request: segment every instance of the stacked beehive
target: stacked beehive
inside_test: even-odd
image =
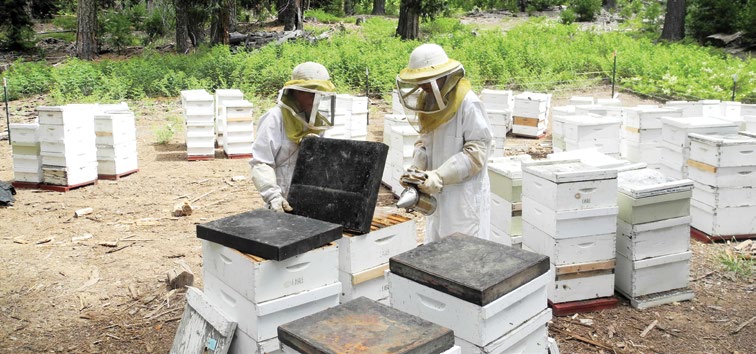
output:
[[[103,180],[135,172],[138,168],[138,164],[135,119],[134,114],[125,104],[121,106],[101,106],[101,112],[94,115],[94,124],[96,139],[98,168],[98,177]]]
[[[576,115],[576,106],[572,105],[567,105],[565,106],[561,106],[553,107],[552,110],[551,122],[552,126],[551,128],[552,148],[554,152],[558,152],[565,151],[566,147],[566,144],[564,140],[564,121],[567,117]]]
[[[644,162],[648,164],[649,168],[657,169],[661,169],[661,152],[662,128],[661,117],[680,117],[682,114],[681,110],[673,108],[662,108],[651,106],[637,106],[624,109],[624,117],[620,150],[622,157],[632,162]]]
[[[400,195],[403,189],[399,182],[400,177],[412,163],[412,157],[414,150],[414,144],[418,138],[419,134],[410,124],[405,116],[391,115],[384,116],[384,133],[383,142],[389,146],[389,150],[382,178],[382,182],[390,188],[393,194]]]
[[[532,161],[530,155],[524,154],[507,157],[498,157],[489,159],[488,168],[490,182],[491,198],[491,231],[490,240],[502,244],[520,248],[522,243],[522,204],[521,200],[522,184],[522,175],[521,162],[526,161]]]
[[[558,141],[563,142],[564,151],[576,150],[590,148],[595,148],[602,153],[619,156],[619,144],[621,119],[612,117],[604,117],[593,115],[576,115],[569,116],[562,116],[553,119],[560,122],[556,124],[558,128],[553,130],[552,139]],[[555,144],[555,151],[560,151]]]
[[[93,117],[96,111],[96,104],[70,104],[65,106],[45,106],[37,107],[39,118],[39,129],[40,151],[42,161],[43,183],[62,186],[77,186],[95,182],[98,177],[96,143]]]
[[[548,268],[548,261],[545,256],[460,234],[455,234],[391,258],[389,278],[391,307],[453,330],[457,342],[464,353],[549,353],[547,324],[553,315],[547,307],[547,287],[551,275]]]
[[[235,89],[217,89],[214,94],[215,114],[215,126],[216,138],[219,145],[223,146],[225,140],[224,137],[226,130],[227,123],[226,122],[226,108],[225,101],[234,101],[243,100],[244,96],[241,90]]]
[[[703,116],[703,106],[701,102],[691,101],[666,101],[662,107],[667,108],[680,109],[682,117],[698,117]]]
[[[662,126],[661,159],[661,167],[659,171],[670,177],[679,179],[688,177],[688,162],[690,151],[690,141],[688,137],[688,133],[737,133],[738,128],[736,123],[712,117],[665,117],[661,118]]]
[[[334,97],[335,102],[332,108],[331,100],[327,100],[321,101],[319,108],[320,112],[327,117],[333,117],[334,121],[334,126],[326,131],[325,137],[340,139],[360,140],[364,141],[367,140],[368,111],[367,107],[368,101],[367,97],[359,97],[346,94],[339,94]]]
[[[690,141],[690,153],[688,174],[690,179],[694,181],[694,188],[691,203],[691,226],[709,236],[743,235],[756,234],[756,138],[743,134],[730,134],[726,135],[714,134],[702,134],[690,133],[689,137]]]
[[[238,324],[230,349],[230,353],[270,353],[280,348],[277,336],[277,326],[326,309],[338,305],[341,286],[338,279],[338,246],[333,243],[318,247],[312,241],[319,239],[332,240],[331,232],[341,233],[341,228],[329,228],[326,232],[317,220],[287,215],[273,215],[272,211],[260,209],[199,225],[197,229],[198,237],[202,238],[203,275],[204,293],[211,304]],[[261,251],[278,248],[279,257],[273,256],[262,257],[243,252],[213,241],[224,242],[232,235],[239,235],[232,243],[237,247],[245,246],[244,238],[253,239],[260,237],[254,248]],[[312,233],[317,238],[299,239]]]
[[[553,303],[562,303],[613,296],[614,290],[615,242],[617,209],[617,170],[612,168],[603,169],[585,164],[578,160],[542,160],[523,163],[522,215],[523,231],[523,248],[549,256],[554,275],[549,286],[549,300]]]
[[[492,156],[504,156],[504,151],[506,138],[506,134],[512,129],[512,110],[514,103],[514,97],[511,90],[495,90],[485,89],[481,91],[480,98],[485,108],[492,129],[494,144],[494,150]]]
[[[547,126],[550,106],[551,94],[524,92],[515,96],[514,100],[513,117],[513,126],[512,130],[513,134],[528,137],[539,137],[545,134]]]
[[[13,160],[14,182],[18,183],[27,183],[36,184],[42,182],[42,166],[40,154],[40,144],[38,134],[39,125],[36,121],[33,123],[11,123],[9,127],[10,138]]]
[[[618,191],[617,196],[619,211],[617,226],[615,288],[629,299],[633,307],[642,309],[667,303],[691,299],[694,293],[688,288],[689,267],[691,258],[690,245],[690,201],[693,185],[691,180],[670,178],[653,169],[640,169],[618,173]]]
[[[184,115],[186,127],[186,134],[187,160],[210,159],[214,158],[215,150],[215,124],[214,117],[215,113],[213,96],[203,89],[196,90],[187,90],[181,91],[181,99]]]
[[[254,138],[254,128],[253,105],[250,101],[242,100],[222,100],[221,116],[223,116],[222,125],[223,134],[221,140],[224,152],[226,156],[231,158],[238,157],[251,157]]]
[[[370,232],[362,235],[354,235],[345,233],[343,237],[337,241],[339,249],[339,279],[342,285],[340,300],[343,303],[362,296],[388,305],[389,292],[387,281],[383,274],[389,267],[388,261],[391,257],[417,247],[415,221],[399,215],[392,214],[385,217],[374,217]]]

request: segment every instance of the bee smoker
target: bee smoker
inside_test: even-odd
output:
[[[397,207],[404,208],[408,211],[416,210],[425,215],[430,215],[434,213],[437,206],[437,202],[436,198],[420,191],[418,187],[428,177],[424,172],[414,171],[403,177],[401,180],[406,187],[402,192],[396,204]]]

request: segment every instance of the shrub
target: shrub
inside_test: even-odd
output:
[[[594,20],[596,16],[599,12],[601,8],[602,0],[572,0],[570,6],[574,10],[577,15],[577,21],[590,21]]]
[[[120,53],[123,49],[134,41],[134,37],[131,28],[131,22],[128,14],[115,11],[108,11],[105,15],[102,21],[102,32],[101,37],[103,42],[114,48]]]
[[[574,23],[577,17],[575,13],[571,8],[567,8],[560,13],[560,19],[561,23],[566,24],[570,24]]]

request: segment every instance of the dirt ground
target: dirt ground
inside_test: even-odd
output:
[[[170,291],[164,282],[167,272],[187,265],[195,274],[194,285],[202,289],[202,261],[200,241],[195,234],[195,225],[261,207],[262,202],[249,179],[249,168],[246,159],[224,159],[219,149],[213,161],[187,161],[181,131],[168,145],[155,145],[154,128],[164,125],[168,116],[181,116],[179,98],[128,103],[137,116],[139,172],[116,181],[103,181],[64,193],[20,188],[15,206],[0,209],[0,351],[6,353],[57,352],[95,353],[162,353],[170,349],[185,303],[183,291]],[[692,241],[693,256],[690,273],[690,286],[695,293],[694,300],[639,311],[633,308],[623,298],[617,308],[567,317],[555,317],[550,326],[550,336],[556,337],[561,353],[756,353],[756,316],[753,278],[739,278],[725,270],[716,258],[734,245],[722,244],[704,244]],[[550,151],[549,137],[539,140],[510,138],[507,142],[511,153],[526,151],[540,157]],[[391,109],[386,102],[373,100],[369,140],[380,141],[383,114]],[[0,141],[0,181],[13,180],[11,149],[7,141]],[[40,101],[11,102],[13,121],[22,121],[34,115],[34,108]],[[564,93],[552,100],[555,106],[565,104],[570,94],[609,97],[608,87],[593,91]],[[186,217],[172,217],[173,205],[185,200],[190,201],[195,213]],[[395,210],[391,193],[382,189],[379,210]],[[648,102],[629,95],[621,95],[624,105],[633,105]],[[75,218],[74,211],[91,207],[94,213]],[[654,322],[655,326],[644,334],[644,329]]]

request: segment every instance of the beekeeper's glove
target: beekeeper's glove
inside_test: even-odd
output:
[[[270,200],[269,207],[269,208],[276,212],[290,212],[294,209],[290,206],[287,200],[280,195],[279,195]]]
[[[418,187],[422,192],[433,195],[441,192],[444,185],[450,185],[460,183],[470,178],[479,172],[483,166],[488,154],[487,144],[482,141],[471,141],[464,144],[461,152],[453,155],[440,166],[436,169],[431,171],[426,171],[427,179]]]
[[[292,210],[292,208],[282,195],[280,186],[278,186],[274,169],[270,166],[260,162],[252,167],[252,177],[253,183],[263,199],[269,208],[275,211],[283,212]]]

